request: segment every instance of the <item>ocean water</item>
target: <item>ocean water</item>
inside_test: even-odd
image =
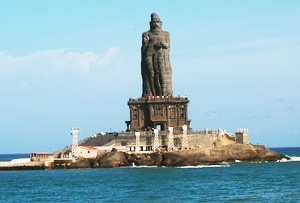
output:
[[[24,158],[29,158],[30,156],[29,152],[28,154],[26,153],[22,153],[24,154],[0,154],[0,161],[9,161],[13,159]]]
[[[300,148],[273,148],[274,151],[290,156],[292,160],[282,160],[281,162],[247,163],[240,162],[232,163],[224,163],[220,165],[201,165],[194,167],[180,167],[176,168],[158,167],[132,167],[101,169],[52,170],[22,171],[0,171],[0,202],[300,202]],[[0,160],[4,158],[0,155]]]

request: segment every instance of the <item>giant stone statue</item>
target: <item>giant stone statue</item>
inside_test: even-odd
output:
[[[169,32],[162,30],[162,23],[159,16],[155,13],[152,13],[151,16],[150,26],[150,30],[143,33],[142,37],[141,58],[142,56],[141,65],[141,71],[143,82],[143,90],[142,97],[157,96],[173,96],[172,83],[172,72],[169,55],[170,47],[170,36]]]
[[[183,124],[189,131],[191,120],[188,119],[188,105],[189,101],[187,97],[174,97],[172,87],[172,72],[169,55],[170,49],[170,33],[162,30],[162,23],[159,16],[155,13],[151,13],[150,30],[143,33],[142,37],[141,58],[141,72],[143,83],[143,87],[142,98],[135,98],[131,97],[127,103],[130,110],[130,120],[124,122],[126,123],[128,132],[133,132],[152,131],[152,129],[159,129],[162,131],[166,131],[172,128],[175,131],[181,131]]]

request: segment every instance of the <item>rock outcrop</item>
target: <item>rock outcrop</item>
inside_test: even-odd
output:
[[[62,160],[55,160],[55,162],[51,168],[66,168],[64,169],[73,168],[109,168],[127,166],[164,166],[168,167],[187,166],[196,166],[202,164],[219,164],[223,162],[234,162],[238,160],[244,162],[256,162],[275,161],[283,159],[290,159],[290,158],[275,152],[262,145],[239,144],[225,137],[218,137],[214,142],[212,147],[206,147],[187,150],[183,150],[168,152],[138,153],[132,153],[120,152],[116,150],[102,154],[97,159],[92,159]]]
[[[116,167],[125,166],[132,166],[133,164],[137,165],[156,166],[160,166],[162,161],[162,157],[161,153],[155,152],[156,153],[144,154],[130,154],[122,152],[118,152],[114,150],[113,151],[105,155],[98,160],[99,164],[99,167],[104,168]]]
[[[261,145],[258,146],[249,144],[238,144],[226,138],[221,137],[215,140],[214,147],[208,148],[203,148],[161,153],[157,152],[148,154],[130,154],[122,152],[113,151],[105,155],[98,160],[99,164],[99,167],[104,168],[108,167],[133,166],[133,162],[135,165],[158,166],[165,166],[169,167],[184,166],[195,166],[201,164],[216,164],[224,162],[234,162],[237,160],[245,162],[254,162],[275,161],[280,160],[284,158],[289,159],[289,158],[283,155],[277,153]]]
[[[237,144],[235,145],[219,148],[201,149],[187,150],[175,152],[171,152],[163,154],[163,160],[162,165],[167,166],[186,166],[190,165],[193,166],[201,164],[213,164],[225,162],[233,162],[237,160],[245,162],[256,162],[271,161],[275,161],[280,160],[287,157],[283,155],[274,152],[269,149],[262,146],[257,146]]]

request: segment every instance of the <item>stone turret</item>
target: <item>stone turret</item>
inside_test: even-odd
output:
[[[236,137],[236,142],[238,143],[245,144],[249,144],[249,133],[248,129],[240,128],[239,127],[236,131],[235,135]]]

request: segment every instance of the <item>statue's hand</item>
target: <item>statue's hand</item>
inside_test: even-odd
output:
[[[162,47],[162,46],[161,42],[158,42],[154,44],[154,48],[159,49],[163,48]]]
[[[144,35],[143,40],[145,43],[149,41],[149,36],[145,36]]]
[[[161,44],[162,48],[167,49],[168,48],[168,44],[163,42],[160,42],[160,46]]]

